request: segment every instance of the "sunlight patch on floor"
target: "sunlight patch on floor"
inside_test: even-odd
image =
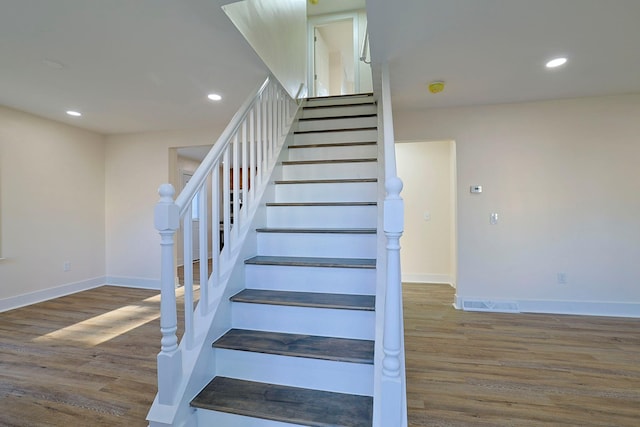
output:
[[[131,304],[106,313],[101,314],[35,338],[33,342],[64,341],[70,341],[90,346],[97,346],[154,320],[160,318],[160,305],[161,293],[142,300],[139,304]],[[176,291],[176,298],[180,300],[184,297],[184,287],[178,287]],[[199,287],[194,287],[194,299],[199,297]]]
[[[71,341],[81,343],[90,346],[96,346],[134,329],[160,317],[158,306],[129,305],[110,312],[105,313],[38,337],[33,340],[39,342],[55,340]]]

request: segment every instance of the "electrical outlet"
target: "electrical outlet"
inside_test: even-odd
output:
[[[498,213],[491,213],[490,218],[490,223],[491,225],[495,225],[498,224],[498,220],[499,216]]]
[[[70,271],[71,269],[71,262],[69,261],[65,261],[63,267],[63,271],[66,272]]]

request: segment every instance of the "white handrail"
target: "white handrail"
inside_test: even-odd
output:
[[[158,356],[158,391],[157,402],[161,405],[177,405],[178,396],[177,389],[183,378],[184,364],[187,352],[202,344],[205,335],[199,333],[205,316],[212,311],[212,292],[227,280],[231,270],[231,264],[241,245],[241,230],[247,230],[250,219],[249,212],[255,212],[257,187],[265,185],[280,148],[297,112],[298,104],[273,77],[269,77],[247,98],[174,202],[173,198],[175,191],[169,183],[161,185],[159,191],[161,197],[155,209],[155,225],[161,236],[161,350]],[[174,244],[174,236],[181,223],[183,232],[184,274],[184,316],[181,323],[184,328],[182,340],[178,340],[178,320],[176,302]],[[199,286],[200,296],[198,301],[195,294],[197,288],[192,269],[194,260],[200,260]],[[199,246],[197,253],[192,250],[194,235]],[[195,203],[199,221],[193,221]],[[209,256],[213,265],[211,273],[208,266]],[[198,227],[197,234],[193,233],[193,226]]]
[[[361,56],[359,57],[360,61],[361,61],[366,64],[371,64],[371,61],[367,61],[367,59],[369,48],[369,44],[368,23],[365,29],[365,35]]]

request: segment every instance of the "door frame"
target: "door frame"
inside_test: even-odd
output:
[[[359,61],[360,55],[359,48],[359,21],[357,12],[347,12],[336,14],[315,16],[309,17],[307,26],[308,46],[307,51],[308,55],[307,62],[307,86],[310,98],[316,96],[315,91],[315,54],[314,31],[317,26],[321,26],[337,22],[351,19],[353,23],[353,35],[352,37],[353,45],[354,83],[354,93],[360,93],[360,82]]]

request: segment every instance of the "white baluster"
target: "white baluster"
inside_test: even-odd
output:
[[[183,264],[184,278],[183,288],[184,294],[184,337],[188,349],[193,348],[194,338],[193,313],[193,260],[193,233],[192,206],[190,202],[183,218],[183,240],[184,266]]]
[[[174,404],[176,386],[180,379],[182,368],[181,354],[178,350],[177,329],[177,316],[174,274],[175,270],[174,261],[174,235],[179,226],[179,210],[173,199],[175,191],[171,184],[162,184],[158,191],[160,199],[155,208],[154,215],[154,223],[161,237],[161,313],[160,324],[162,336],[161,341],[161,350],[157,357],[158,367],[158,403],[169,405]]]
[[[212,275],[213,277],[212,284],[215,288],[219,283],[220,273],[220,221],[220,180],[221,166],[219,162],[214,165],[212,172],[211,203],[212,230],[213,234],[212,239]]]
[[[253,207],[254,197],[256,190],[256,139],[255,116],[255,112],[256,108],[254,106],[249,113],[249,144],[250,149],[249,154],[249,177],[247,189],[249,192],[249,200],[244,201],[251,204],[249,205]],[[251,189],[251,183],[253,183],[253,189]]]
[[[263,140],[264,142],[263,133],[263,106],[262,95],[256,107],[256,170],[256,174],[257,178],[256,183],[258,187],[262,184],[263,146]]]
[[[228,146],[225,150],[223,157],[223,182],[222,193],[223,197],[222,201],[223,207],[223,240],[224,246],[223,251],[225,255],[224,259],[225,263],[229,256],[230,250],[229,241],[230,243],[230,181],[229,177],[230,171],[230,155],[229,151],[232,147]]]
[[[208,215],[207,184],[206,179],[199,192],[199,204],[198,208],[199,226],[199,250],[200,282],[200,305],[203,314],[207,314],[209,310],[209,294],[208,279],[209,275],[208,264]]]
[[[233,178],[232,188],[233,192],[233,225],[231,229],[232,235],[230,242],[229,249],[235,246],[239,233],[240,218],[239,199],[241,196],[239,175],[241,174],[241,170],[239,152],[239,142],[238,133],[236,132],[233,138],[232,146],[233,146],[232,160]]]
[[[241,179],[239,195],[241,194],[242,205],[239,213],[241,214],[242,220],[242,224],[244,224],[247,212],[246,204],[248,200],[247,194],[248,190],[248,182],[250,170],[248,166],[248,148],[249,140],[247,132],[248,130],[248,125],[246,117],[242,124],[242,132],[241,139],[242,137],[241,168]]]

